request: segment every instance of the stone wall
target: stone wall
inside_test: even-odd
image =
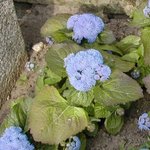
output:
[[[67,13],[78,12],[77,10],[79,10],[83,8],[85,8],[85,6],[90,7],[94,7],[92,8],[97,9],[97,7],[100,11],[105,8],[109,9],[107,11],[111,13],[116,13],[118,14],[125,13],[129,15],[131,14],[131,13],[138,4],[144,0],[13,0],[19,2],[24,2],[40,4],[45,4],[54,5],[54,9],[55,7],[58,8],[54,10],[58,11],[53,13],[56,14],[58,13],[56,12],[60,12],[64,13],[63,11],[64,9]]]
[[[19,75],[20,71],[23,66],[24,65],[26,56],[25,47],[21,32],[18,24],[16,15],[13,3],[13,0],[0,0],[0,109],[2,105],[6,100],[15,83],[17,78]]]

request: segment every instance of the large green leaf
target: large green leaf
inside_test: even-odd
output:
[[[129,52],[128,51],[131,49],[129,48],[137,48],[140,44],[140,39],[141,41],[140,37],[134,35],[130,35],[126,37],[116,44],[117,47],[122,50],[125,54]]]
[[[83,48],[78,45],[74,43],[62,43],[60,44],[55,44],[50,48],[49,49],[47,53],[46,54],[46,59],[45,57],[48,66],[52,72],[53,72],[59,76],[61,77],[65,77],[66,76],[66,72],[64,66],[64,58],[66,58],[68,54],[74,53],[83,49]]]
[[[101,87],[100,86],[96,86],[94,89],[95,101],[102,104],[107,106],[109,105],[124,104],[128,102],[137,100],[143,96],[142,90],[139,84],[134,80],[125,74],[118,70],[115,70],[112,74],[109,80],[103,83]]]
[[[43,90],[38,93],[34,100],[29,117],[29,125],[30,131],[33,136],[34,140],[52,145],[54,144],[58,144],[63,141],[70,137],[72,135],[74,135],[80,132],[87,127],[88,123],[88,120],[87,115],[84,109],[78,107],[70,106],[66,100],[61,97],[56,88],[47,86],[43,88]]]
[[[70,16],[69,14],[59,14],[55,16],[54,16],[47,20],[45,24],[42,26],[41,31],[42,36],[46,37],[49,36],[50,36],[57,31],[61,30],[66,28],[67,24],[67,21]]]
[[[63,92],[63,96],[66,97],[67,101],[72,105],[79,106],[87,107],[90,106],[91,103],[94,98],[93,90],[87,91],[89,92],[84,92],[78,91],[73,88],[69,88],[71,89],[66,90]]]
[[[148,28],[144,28],[142,31],[141,38],[144,48],[144,60],[145,64],[150,66],[150,27],[146,27]]]
[[[124,123],[124,119],[123,116],[119,116],[114,113],[112,115],[107,118],[106,119],[104,125],[105,123],[105,127],[108,133],[115,135],[116,134],[120,131]]]
[[[0,134],[4,132],[3,131],[7,128],[11,126],[17,126],[21,127],[25,132],[27,124],[27,119],[28,111],[30,110],[31,102],[32,104],[32,99],[30,98],[25,99],[23,98],[18,98],[18,99],[12,102],[11,105],[10,112],[6,118],[5,118],[0,127]]]

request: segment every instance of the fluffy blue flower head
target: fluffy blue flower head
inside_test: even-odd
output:
[[[80,140],[77,136],[73,136],[72,141],[72,142],[67,144],[67,148],[65,149],[70,150],[80,150],[81,144]]]
[[[143,14],[144,12],[145,17],[150,18],[150,0],[148,0],[148,2],[147,6],[143,9]]]
[[[143,113],[139,118],[138,123],[139,129],[142,130],[150,130],[150,118],[147,113]]]
[[[4,132],[2,136],[0,138],[0,150],[34,150],[34,146],[30,144],[28,140],[26,135],[22,133],[22,129],[20,127],[16,127],[12,126],[12,127],[7,128]]]
[[[72,29],[74,33],[73,38],[79,45],[84,37],[85,40],[86,38],[88,42],[89,43],[93,43],[96,39],[98,35],[98,34],[102,32],[104,28],[104,23],[101,18],[96,16],[92,14],[88,14],[84,13],[86,14],[81,14],[77,15],[77,14],[72,16],[68,19],[67,26],[68,29]]]
[[[85,92],[90,90],[96,83],[96,80],[104,81],[104,80],[108,79],[111,73],[111,71],[109,67],[105,65],[103,65],[103,58],[100,52],[94,49],[88,49],[90,50],[81,51],[75,54],[71,54],[67,56],[64,60],[67,73],[69,77],[70,84],[77,90]]]

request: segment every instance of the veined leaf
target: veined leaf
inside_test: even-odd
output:
[[[46,37],[49,36],[50,36],[57,31],[61,30],[66,28],[67,24],[67,21],[70,16],[69,14],[59,14],[57,15],[52,17],[46,21],[46,22],[41,29],[41,32],[42,36]]]
[[[74,43],[63,43],[59,44],[55,44],[50,48],[49,49],[46,55],[46,59],[45,57],[48,66],[52,72],[53,72],[59,76],[61,77],[65,77],[66,76],[66,72],[64,66],[64,58],[66,58],[69,54],[74,53],[83,49],[83,48],[78,45]]]
[[[95,115],[93,115],[97,118],[106,118],[111,115],[111,113],[108,109],[108,108],[102,105],[103,104],[96,103],[94,107],[94,111]]]
[[[87,91],[89,92],[84,92],[78,91],[73,88],[71,88],[69,89],[64,91],[63,96],[66,97],[67,101],[72,105],[86,107],[90,106],[90,105],[94,98],[93,90]]]
[[[130,35],[126,37],[116,44],[116,46],[120,49],[126,54],[127,54],[130,48],[135,48],[139,47],[140,43],[140,39],[141,41],[140,37],[134,35]]]
[[[150,66],[150,27],[146,27],[148,28],[144,28],[142,31],[141,38],[144,48],[144,60],[145,64]]]
[[[134,80],[125,74],[118,70],[115,70],[112,74],[109,80],[103,83],[101,87],[97,86],[94,89],[95,101],[104,105],[109,106],[119,104],[124,104],[128,102],[133,101],[140,99],[143,95],[142,90],[139,84]]]
[[[100,51],[102,54],[104,58],[106,64],[112,68],[117,69],[123,72],[127,72],[131,70],[135,65],[135,63],[122,60],[122,58],[118,56],[112,54],[108,54],[108,53],[104,51]]]
[[[87,127],[88,123],[88,120],[87,115],[84,109],[78,107],[70,106],[66,100],[61,97],[56,88],[47,86],[43,88],[43,90],[38,93],[34,100],[29,117],[29,125],[30,131],[33,136],[34,140],[39,142],[46,143],[51,145],[55,144],[56,145],[70,137],[71,135],[75,135],[83,130]]]
[[[108,133],[115,135],[116,134],[120,131],[124,123],[124,119],[123,116],[119,116],[114,113],[112,115],[107,118],[106,119],[104,125],[105,123],[105,127]]]
[[[133,51],[129,53],[124,55],[122,58],[122,60],[123,60],[136,63],[140,57],[138,54],[137,50],[135,51]]]

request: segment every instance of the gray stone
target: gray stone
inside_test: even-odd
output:
[[[129,15],[135,9],[136,5],[140,0],[16,0],[14,1],[20,2],[37,3],[41,4],[45,4],[54,5],[54,8],[58,8],[54,10],[58,11],[53,13],[56,14],[57,12],[62,13],[64,13],[64,9],[66,13],[73,13],[77,12],[83,8],[88,7],[86,8],[93,7],[94,9],[98,8],[99,10],[100,11],[105,8],[107,8],[107,11],[113,13],[125,13]],[[59,5],[60,7],[57,6]]]
[[[7,97],[10,93],[11,90],[14,85],[16,80],[19,75],[21,69],[25,62],[26,55],[24,42],[22,36],[19,25],[18,24],[16,15],[13,3],[13,0],[0,0],[0,107],[6,101]]]

